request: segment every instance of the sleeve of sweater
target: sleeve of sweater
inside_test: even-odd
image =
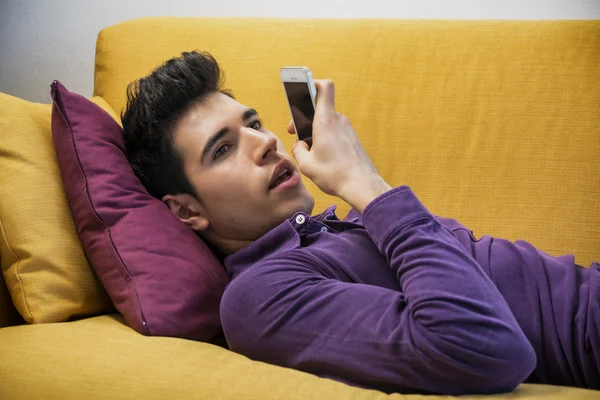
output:
[[[510,391],[527,378],[536,365],[535,353],[498,290],[449,230],[438,223],[408,187],[399,187],[375,199],[363,212],[363,225],[396,274],[402,288],[400,292],[370,285],[343,282],[326,275],[318,259],[302,248],[266,260],[244,272],[229,285],[221,302],[221,315],[224,332],[231,349],[255,359],[337,379],[351,384],[388,391],[441,393],[445,394],[494,393]]]

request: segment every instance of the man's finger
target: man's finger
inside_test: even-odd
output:
[[[298,140],[292,148],[292,154],[296,160],[300,168],[307,163],[310,156],[309,147],[307,143],[302,140]]]
[[[317,91],[316,108],[315,112],[322,114],[331,114],[335,113],[335,89],[333,81],[329,80],[316,80],[314,81]]]
[[[293,120],[290,120],[290,121],[287,128],[288,133],[293,134],[295,134],[296,133],[294,124]]]

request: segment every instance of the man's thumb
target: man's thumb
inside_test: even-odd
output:
[[[299,166],[302,166],[305,162],[309,156],[309,148],[308,144],[304,141],[300,140],[296,142],[292,148],[292,153],[297,162]]]

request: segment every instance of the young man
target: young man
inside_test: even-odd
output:
[[[263,126],[256,111],[241,104],[223,90],[219,65],[208,53],[191,52],[170,60],[128,89],[128,105],[123,120],[128,157],[137,175],[152,195],[163,200],[178,218],[204,238],[223,259],[232,281],[225,292],[221,307],[222,326],[230,348],[251,358],[301,370],[356,385],[390,392],[485,393],[508,392],[524,381],[600,389],[600,264],[594,263],[589,270],[574,264],[573,256],[551,257],[526,242],[487,237],[478,239],[457,221],[433,216],[406,185],[391,189],[368,157],[348,119],[335,111],[333,82],[316,81],[318,92],[312,147],[298,141],[291,151],[299,166],[297,170],[278,137]],[[300,180],[300,171],[325,192],[345,200],[355,209],[342,221],[337,218],[334,206],[318,216],[310,217],[315,202]]]

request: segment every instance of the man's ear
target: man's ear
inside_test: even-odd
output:
[[[162,200],[177,217],[184,223],[196,232],[201,232],[207,229],[210,224],[207,218],[202,213],[203,210],[199,202],[193,196],[186,194],[181,194],[173,195],[169,194],[164,196]]]

